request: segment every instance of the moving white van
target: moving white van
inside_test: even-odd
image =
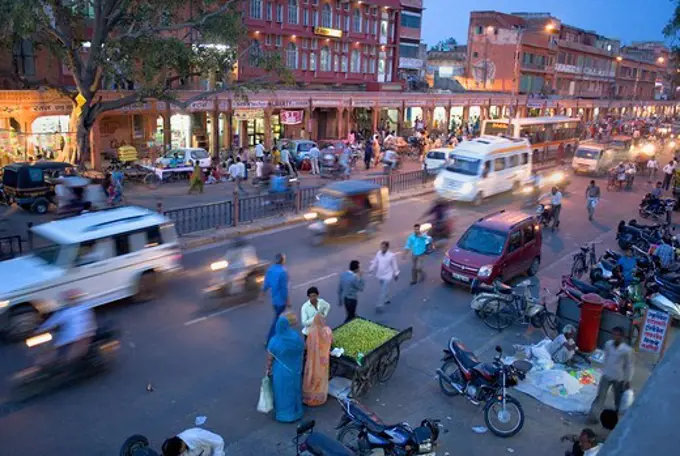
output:
[[[83,294],[83,305],[94,307],[132,296],[145,300],[154,297],[162,285],[161,280],[181,269],[181,253],[177,235],[172,221],[163,215],[141,207],[123,207],[93,212],[36,226],[31,229],[35,250],[26,256],[0,262],[0,329],[13,341],[31,334],[45,317],[62,307],[61,298],[64,292],[73,290]]]
[[[531,177],[531,151],[529,142],[525,139],[516,139],[498,136],[481,136],[480,138],[463,142],[450,152],[448,163],[438,174],[434,184],[436,192],[446,199],[473,202],[478,205],[487,197],[518,188]]]

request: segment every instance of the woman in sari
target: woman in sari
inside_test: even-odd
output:
[[[329,362],[330,350],[332,339],[332,330],[326,325],[324,317],[321,313],[317,313],[309,329],[306,343],[307,353],[303,383],[303,400],[306,405],[311,406],[318,406],[322,405],[326,402],[328,393],[329,371]]]
[[[275,327],[275,333],[268,344],[268,351],[267,372],[272,374],[272,387],[274,395],[274,408],[276,420],[280,422],[294,422],[302,418],[303,414],[302,393],[302,372],[304,349],[304,343],[300,335],[290,327],[295,321],[295,314],[289,313],[279,317]]]

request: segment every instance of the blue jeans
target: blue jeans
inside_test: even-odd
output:
[[[283,306],[276,306],[274,305],[273,307],[275,315],[270,328],[267,340],[267,345],[275,333],[275,327],[278,319],[285,310],[286,309],[285,305]]]

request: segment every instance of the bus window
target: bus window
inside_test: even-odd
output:
[[[504,170],[506,168],[505,163],[505,158],[496,158],[494,161],[494,171],[496,172]]]
[[[529,162],[529,154],[525,152],[526,153],[522,153],[522,162],[521,160],[522,165],[527,165]]]
[[[545,125],[527,125],[520,128],[520,137],[525,138],[529,140],[531,144],[541,143],[546,141],[546,130]]]
[[[519,164],[519,158],[520,158],[519,154],[514,154],[516,155],[509,156],[508,159],[508,168],[512,168],[518,166]]]

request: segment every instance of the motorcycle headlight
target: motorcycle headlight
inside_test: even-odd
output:
[[[461,190],[462,193],[470,193],[473,189],[473,184],[469,182],[467,182],[462,185]]]
[[[318,214],[314,212],[308,212],[310,213],[305,213],[304,216],[305,220],[313,220],[317,218]]]
[[[211,270],[213,271],[217,271],[225,269],[228,267],[228,263],[225,259],[221,261],[215,262],[210,265]]]
[[[647,154],[653,154],[655,151],[655,146],[652,144],[647,144],[643,147],[642,151]]]
[[[676,147],[676,142],[674,141],[670,141],[669,143],[669,147],[673,149]]]
[[[4,300],[0,301],[0,309],[2,309],[9,306],[9,300]]]
[[[325,224],[328,225],[332,225],[337,223],[338,221],[339,220],[335,217],[332,217],[325,220],[324,221]]]
[[[493,265],[485,265],[481,267],[480,268],[478,272],[478,277],[482,278],[486,278],[490,277],[493,271]]]
[[[426,442],[428,443],[423,443],[419,444],[418,451],[420,453],[427,453],[432,451],[433,446],[432,442]]]
[[[557,172],[553,174],[552,179],[555,183],[558,183],[563,181],[565,177],[564,173],[562,172]]]
[[[525,186],[524,188],[523,186],[522,192],[525,194],[529,194],[533,192],[533,188],[529,186]]]
[[[26,340],[26,343],[27,347],[31,348],[49,342],[53,339],[52,335],[49,333],[42,333],[44,334],[37,335]]]

